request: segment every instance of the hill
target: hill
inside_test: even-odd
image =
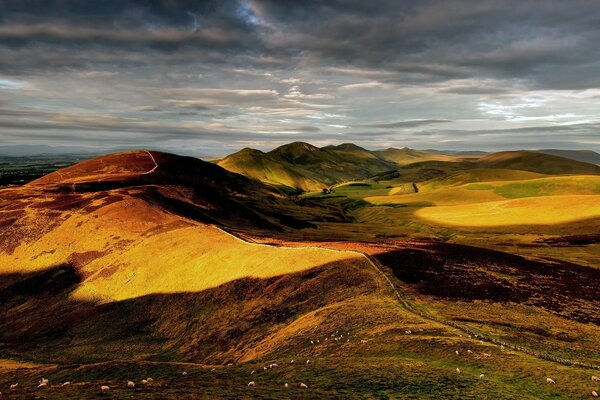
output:
[[[251,149],[245,149],[229,156],[217,163],[227,169],[270,184],[282,185],[309,191],[319,190],[337,183],[350,180],[367,178],[376,174],[397,169],[394,163],[380,159],[369,151],[352,144],[344,144],[337,146],[328,146],[321,148],[302,142],[294,142],[277,148],[267,153]]]
[[[401,165],[405,165],[423,161],[428,161],[432,160],[439,161],[456,161],[457,157],[452,155],[442,154],[442,153],[423,150],[416,150],[405,147],[401,149],[391,148],[373,151],[374,154],[385,160]]]
[[[349,220],[343,204],[292,198],[283,191],[194,158],[151,151],[136,151],[109,155],[74,165],[22,186],[0,189],[0,388],[19,382],[9,393],[10,398],[80,399],[100,397],[100,385],[110,385],[110,397],[180,399],[199,395],[214,398],[325,398],[414,397],[485,398],[577,398],[589,392],[589,368],[557,361],[557,356],[596,363],[598,347],[596,269],[554,261],[535,262],[502,253],[436,241],[331,242],[334,238],[366,228]],[[345,145],[343,149],[282,149],[287,158],[312,158],[304,152],[369,157],[360,149]],[[408,207],[371,207],[358,202],[370,210],[401,211]],[[36,388],[42,376],[51,380],[48,389]],[[545,376],[554,376],[561,385],[545,385]],[[379,234],[383,225],[364,225]],[[571,199],[582,210],[590,203]],[[127,379],[136,381],[135,389],[126,388]],[[339,190],[370,187],[346,185]],[[312,236],[324,238],[319,242],[307,241]],[[142,384],[147,377],[154,377],[154,383]],[[517,347],[524,342],[532,351]],[[304,238],[294,243],[289,237]]]
[[[546,154],[553,155],[593,164],[600,165],[600,154],[594,151],[590,150],[570,150],[548,149],[537,150],[538,152]]]
[[[600,174],[600,166],[588,163],[578,161],[558,156],[529,151],[507,151],[490,154],[479,159],[475,162],[479,167],[490,168],[514,169],[535,172],[545,174],[567,174],[596,175]]]

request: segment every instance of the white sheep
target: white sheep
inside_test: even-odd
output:
[[[405,334],[411,334],[412,333],[411,330],[405,330]]]
[[[300,388],[304,388],[305,389],[309,387],[305,384],[303,383],[302,383],[300,383],[299,386]]]
[[[485,378],[485,375],[484,374],[480,374],[479,377],[479,379],[481,379]]]
[[[456,368],[456,371],[459,375],[461,372],[462,371],[458,368]]]
[[[135,383],[132,381],[128,381],[127,383],[127,387],[130,388],[135,388]]]
[[[473,352],[471,350],[467,350],[467,354],[472,354]]]
[[[546,377],[546,383],[555,384],[556,382],[552,379],[548,377],[547,379]]]
[[[486,353],[484,352],[483,354],[484,358],[487,358],[491,357],[491,354]]]
[[[288,383],[285,383],[284,386],[286,388],[290,387],[289,386]]]
[[[216,368],[212,368],[211,371],[211,372],[215,372],[216,370]]]
[[[102,392],[106,392],[110,390],[110,387],[105,385],[102,385],[104,386],[100,386],[102,387],[100,388]]]
[[[252,370],[250,374],[251,375],[255,373],[255,370]]]
[[[307,359],[306,364],[310,364],[310,359]]]
[[[145,385],[149,383],[148,382],[146,379],[144,379],[140,382]]]
[[[367,340],[362,339],[361,342],[361,343],[365,344],[363,343],[367,343]]]
[[[314,341],[312,340],[309,342],[312,344],[314,344]]]
[[[596,376],[592,376],[591,379],[593,382],[600,382],[600,378]]]
[[[598,393],[594,390],[592,390],[591,395],[594,397],[599,397]]]
[[[64,386],[62,387],[70,385],[72,383],[69,381],[67,381],[61,384],[61,386]]]
[[[291,364],[293,364],[295,361],[293,358],[290,363]]]
[[[10,390],[16,389],[17,388],[19,384],[17,383],[13,384],[10,385]]]
[[[147,379],[146,377],[146,379],[148,383],[152,383],[154,381],[153,378],[148,377]]]
[[[39,381],[40,385],[41,383],[45,383],[47,384],[49,383],[48,379],[43,378]]]
[[[182,374],[184,376],[188,375],[187,374],[187,371],[183,371]]]
[[[459,355],[459,351],[457,349],[455,352],[456,355]]]
[[[40,382],[38,386],[36,387],[39,388],[46,388],[48,386],[47,382]]]
[[[254,387],[256,385],[254,381],[250,381],[247,386],[252,387]]]

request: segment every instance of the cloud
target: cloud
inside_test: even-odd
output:
[[[387,123],[371,123],[356,125],[356,126],[382,129],[399,128],[412,128],[424,126],[434,124],[448,123],[453,121],[442,119],[430,119],[428,120],[413,120],[399,121]]]

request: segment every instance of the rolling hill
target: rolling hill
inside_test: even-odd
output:
[[[339,399],[376,397],[459,398],[578,398],[589,392],[590,368],[570,361],[598,362],[597,292],[593,290],[598,270],[557,260],[533,261],[518,256],[436,241],[332,242],[345,234],[367,229],[379,234],[385,226],[357,223],[335,196],[324,201],[289,196],[287,192],[198,159],[153,151],[135,151],[108,155],[67,167],[23,186],[0,189],[0,388],[19,382],[8,398],[81,399],[101,396],[100,385],[110,385],[111,398],[181,398],[199,396],[209,398],[324,398]],[[363,159],[375,169],[371,153],[350,144],[322,150],[298,144],[265,154],[279,162],[315,166],[315,171],[333,161],[339,165]],[[471,178],[509,176],[520,178],[531,173],[471,170]],[[389,190],[385,184],[339,187],[348,193]],[[391,220],[402,207],[372,206],[362,200],[361,209],[387,213]],[[553,180],[572,177],[548,177],[543,184],[555,191],[575,188]],[[578,210],[593,209],[593,196],[574,196]],[[432,220],[464,212],[450,207],[444,215],[425,215]],[[585,190],[596,182],[581,176],[577,190]],[[499,205],[504,209],[518,211],[517,199]],[[48,389],[36,388],[42,376],[51,379]],[[554,376],[561,385],[545,385],[545,377]],[[135,390],[125,386],[128,379],[137,381]],[[151,385],[140,382],[150,375],[156,380]],[[443,207],[424,207],[416,212],[434,211]],[[564,205],[547,203],[551,211]],[[466,193],[479,192],[459,186]]]
[[[600,165],[600,154],[594,151],[590,150],[571,150],[549,149],[538,150],[538,152],[546,154],[553,155],[593,164]]]
[[[376,174],[397,169],[394,163],[380,159],[369,151],[352,144],[345,144],[320,148],[301,142],[294,142],[277,148],[267,153],[261,152],[257,150],[245,149],[231,155],[217,163],[225,169],[268,183],[311,191],[317,191],[337,183],[349,180],[367,178]]]
[[[401,149],[391,148],[383,150],[377,150],[372,152],[383,159],[397,164],[401,166],[423,161],[454,161],[458,160],[458,157],[437,152],[422,150],[416,150],[405,147]]]
[[[600,174],[600,166],[570,159],[558,156],[529,151],[507,151],[490,154],[475,161],[478,167],[512,169],[534,172],[545,174],[563,174],[596,175]]]

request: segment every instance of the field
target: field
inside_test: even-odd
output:
[[[0,314],[0,391],[9,399],[147,398],[325,398],[586,399],[598,386],[590,377],[598,374],[600,326],[597,309],[600,256],[600,179],[594,174],[555,175],[504,167],[513,155],[486,158],[489,168],[475,159],[440,157],[401,166],[396,171],[332,184],[328,193],[318,190],[299,195],[289,187],[272,186],[228,172],[213,163],[151,151],[113,154],[65,168],[26,185],[1,189]],[[43,377],[50,379],[49,388],[38,389],[36,383]],[[334,151],[361,152],[349,145]],[[304,159],[301,151],[293,146],[293,156]],[[563,170],[570,164],[550,159]],[[112,387],[108,393],[100,393],[102,384]],[[136,388],[126,388],[128,379],[136,382]],[[577,171],[594,168],[576,164]]]

